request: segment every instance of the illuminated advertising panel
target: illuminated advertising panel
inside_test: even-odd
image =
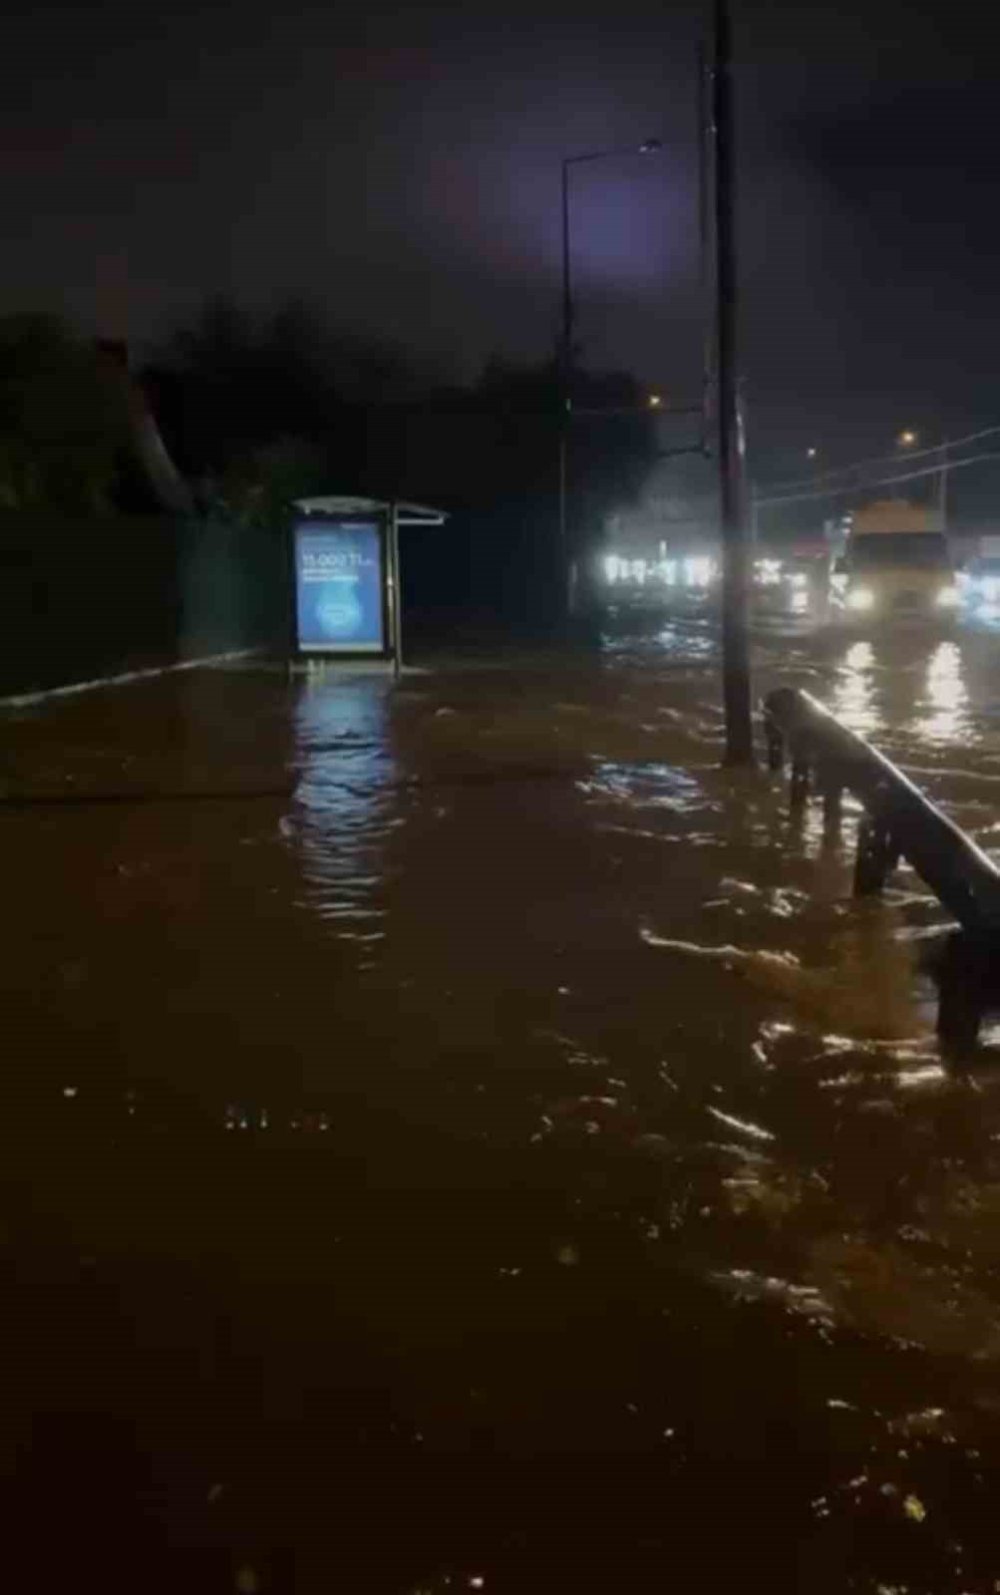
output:
[[[385,534],[381,517],[313,518],[296,523],[293,533],[296,642],[299,653],[385,653],[386,643],[385,608]]]

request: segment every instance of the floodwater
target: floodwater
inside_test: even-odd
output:
[[[938,1055],[928,962],[944,917],[913,874],[900,872],[883,902],[850,901],[850,815],[842,849],[824,850],[815,817],[794,828],[774,777],[722,772],[715,644],[698,624],[663,624],[575,660],[536,655],[440,662],[402,682],[331,672],[293,678],[263,664],[177,676],[6,712],[0,837],[8,913],[3,984],[4,1482],[15,1542],[29,1553],[24,1590],[334,1592],[740,1590],[980,1594],[1000,1587],[1000,1082],[988,1054],[948,1071]],[[1000,644],[985,635],[852,639],[773,634],[757,639],[758,686],[804,684],[901,762],[987,849],[1000,847]]]

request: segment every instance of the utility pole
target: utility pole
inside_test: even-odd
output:
[[[938,482],[938,508],[940,516],[940,528],[942,532],[947,532],[948,493],[948,471],[949,465],[948,454],[949,444],[946,438],[941,447],[941,470]]]
[[[573,333],[573,307],[571,271],[569,183],[571,159],[564,159],[562,164],[561,216],[562,226],[562,305],[560,355],[559,480],[559,572],[562,601],[569,607],[570,559],[568,528],[568,480],[572,393]]]
[[[728,0],[714,0],[713,66],[711,88],[711,124],[713,151],[716,282],[718,437],[722,535],[722,610],[723,688],[726,745],[725,762],[732,766],[752,766],[755,762],[750,678],[748,618],[749,563],[746,521],[745,454],[739,391],[738,354],[738,298],[735,203],[736,187],[730,14]]]

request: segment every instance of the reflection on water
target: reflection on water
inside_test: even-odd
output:
[[[33,1555],[48,1556],[47,1522],[71,1520],[58,1587],[121,1553],[102,1589],[148,1588],[142,1569],[163,1564],[177,1588],[298,1590],[761,1588],[838,1595],[850,1587],[962,1595],[994,1582],[1000,1231],[1000,1094],[943,1070],[915,957],[941,912],[911,892],[860,908],[851,901],[848,861],[796,844],[766,779],[719,769],[716,667],[677,647],[619,644],[608,658],[422,677],[419,690],[335,673],[294,686],[249,672],[65,707],[10,732],[19,781],[68,785],[132,758],[140,785],[151,732],[162,787],[257,792],[229,804],[0,811],[0,862],[20,927],[0,970],[11,1048],[0,1127],[12,1212],[15,1440],[24,1439]],[[959,746],[996,686],[939,642],[901,654],[879,640],[774,657],[774,674],[795,669],[858,731],[894,735],[893,756],[917,755],[926,740]],[[964,795],[995,804],[996,781],[975,785],[1000,750],[985,734],[966,760]]]
[[[922,741],[937,745],[952,743],[962,744],[971,732],[970,696],[964,677],[964,660],[959,646],[953,641],[942,641],[933,652],[927,664],[924,694],[918,701],[913,729]]]
[[[373,942],[383,937],[377,888],[381,861],[380,848],[385,826],[391,822],[393,760],[386,734],[386,697],[384,684],[376,677],[341,678],[318,675],[307,677],[294,709],[295,761],[299,777],[291,814],[281,828],[299,854],[309,910],[321,919],[337,922],[341,939]]]
[[[656,640],[659,645],[675,657],[704,658],[712,656],[715,651],[715,640],[709,633],[698,634],[693,628],[685,629],[669,624],[658,633]]]
[[[832,712],[850,729],[862,735],[871,735],[880,730],[884,723],[877,703],[873,675],[876,661],[874,649],[870,641],[858,640],[851,645],[838,669],[830,704]]]
[[[689,771],[659,764],[632,766],[599,760],[589,778],[577,782],[578,790],[596,800],[626,805],[633,813],[645,808],[666,810],[683,815],[710,806],[701,784]]]
[[[791,950],[740,947],[730,944],[708,946],[658,935],[645,926],[639,928],[643,943],[684,957],[717,963],[723,970],[737,974],[751,986],[784,1004],[795,1014],[816,1025],[839,1023],[854,1036],[906,1041],[920,1035],[923,1028],[913,997],[914,964],[907,942],[894,938],[879,916],[860,913],[843,924],[829,926],[822,966],[807,967]]]
[[[900,741],[909,758],[920,746],[934,748],[967,746],[972,737],[978,740],[977,721],[988,707],[993,662],[978,643],[981,657],[973,651],[969,641],[889,634],[882,638],[855,640],[836,665],[828,701],[832,712],[851,729],[864,736]],[[977,670],[983,679],[975,682],[979,700],[974,705],[972,684]]]

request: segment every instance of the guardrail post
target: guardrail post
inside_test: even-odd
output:
[[[790,791],[790,807],[792,815],[800,815],[804,807],[809,793],[810,779],[810,769],[808,761],[798,752],[793,752]]]
[[[952,1058],[967,1055],[975,1049],[981,1024],[987,1004],[987,992],[989,987],[988,954],[963,933],[955,932],[948,937],[938,974],[939,996],[937,1030],[943,1051]]]
[[[785,747],[784,738],[781,732],[770,715],[764,714],[764,727],[767,749],[767,761],[769,770],[773,772],[780,772],[784,769],[785,755]]]
[[[878,894],[884,887],[887,875],[898,863],[899,853],[892,841],[888,825],[881,818],[873,818],[866,815],[859,822],[857,854],[854,881],[854,896],[861,896]]]
[[[837,770],[827,768],[822,773],[821,786],[823,797],[824,838],[829,841],[837,838],[840,834],[843,808],[843,788],[841,779]]]

